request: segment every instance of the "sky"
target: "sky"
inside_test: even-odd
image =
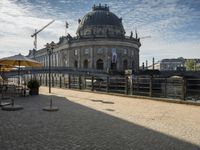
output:
[[[140,64],[148,60],[150,65],[154,56],[156,61],[158,61],[164,58],[176,58],[180,57],[189,58],[200,58],[200,0],[100,0],[25,0],[0,0],[0,58],[21,53],[22,54],[27,55],[30,49],[33,49],[33,39],[31,36],[35,29],[40,29],[52,20],[56,21],[38,34],[38,49],[43,48],[45,44],[51,42],[51,41],[58,42],[61,36],[65,35],[65,21],[69,22],[69,27],[66,31],[75,37],[78,24],[78,19],[83,17],[87,12],[91,11],[94,4],[98,5],[100,2],[102,5],[106,4],[110,7],[110,11],[114,13],[119,17],[122,17],[122,22],[124,26],[127,36],[129,36],[131,31],[135,31],[137,29],[139,37],[151,36],[151,38],[141,39],[140,56]]]

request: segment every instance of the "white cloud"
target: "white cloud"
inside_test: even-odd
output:
[[[123,22],[128,35],[129,35],[131,30],[137,29],[140,37],[150,35],[152,38],[141,40],[142,45],[140,49],[140,53],[141,63],[146,60],[151,61],[153,56],[157,58],[157,59],[177,57],[188,57],[192,58],[200,56],[200,27],[198,31],[193,31],[191,23],[197,24],[196,20],[200,18],[200,12],[195,10],[187,5],[179,5],[177,0],[164,1],[162,0],[154,0],[150,1],[146,0],[143,0],[138,2],[128,1],[128,2],[131,7],[124,8],[128,4],[122,4],[113,6],[115,12],[123,17]]]
[[[10,55],[11,50],[15,54],[20,52],[24,54],[28,54],[28,50],[32,49],[33,47],[33,38],[31,38],[31,34],[33,34],[34,30],[42,28],[44,26],[52,20],[49,16],[43,15],[45,16],[39,15],[43,17],[39,17],[29,10],[34,10],[29,4],[25,10],[23,5],[18,5],[12,1],[6,0],[5,1],[1,2],[0,23],[1,21],[0,28],[0,40],[2,44],[0,45],[0,49],[1,53],[0,57],[4,57]],[[65,22],[62,20],[56,20],[55,22],[38,34],[38,48],[40,48],[44,47],[45,43],[52,41],[58,41],[59,37],[65,34]],[[72,27],[68,29],[68,32],[74,34],[74,26],[69,26]],[[42,10],[46,13],[48,9],[52,8],[48,7]],[[75,23],[74,21],[70,20],[67,22],[72,23],[70,22]]]
[[[200,48],[200,42],[198,41],[188,41],[172,42],[165,44],[167,43],[163,41],[158,39],[156,41],[156,47],[155,45],[155,41],[154,41],[151,39],[146,39],[142,40],[142,46],[140,50],[140,56],[141,62],[139,63],[145,62],[147,59],[150,63],[149,64],[153,63],[152,62],[152,58],[155,57],[156,61],[166,58],[176,58],[180,57],[189,58],[199,58],[200,54],[199,50]]]

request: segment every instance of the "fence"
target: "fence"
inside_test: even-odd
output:
[[[154,97],[172,98],[181,99],[200,100],[200,78],[182,78],[177,76],[169,78],[162,78],[158,76],[146,75],[141,75],[135,76],[137,75],[123,76],[95,76],[83,75],[61,74],[53,74],[51,82],[53,87],[65,88],[74,89],[80,89],[105,92],[116,93],[131,95],[138,95]],[[48,86],[48,74],[41,74],[36,77],[40,82],[40,84],[44,86]],[[27,77],[26,80],[30,80]]]

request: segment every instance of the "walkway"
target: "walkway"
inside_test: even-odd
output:
[[[56,150],[88,150],[92,149],[99,150],[124,150],[143,149],[154,150],[159,149],[195,150],[200,149],[200,107],[196,106],[170,103],[148,100],[113,96],[104,94],[77,91],[52,88],[53,96],[48,95],[48,88],[42,87],[40,90],[41,95],[37,96],[31,96],[24,98],[17,98],[15,103],[23,105],[24,110],[13,112],[8,112],[0,110],[0,145],[2,150]],[[54,105],[59,107],[59,112],[46,112],[42,111],[43,107],[48,105],[51,97],[52,97]]]

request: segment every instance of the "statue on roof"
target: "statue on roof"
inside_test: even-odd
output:
[[[135,38],[138,39],[138,36],[137,29],[135,29]]]
[[[131,40],[133,36],[133,32],[131,31],[130,38]]]
[[[78,19],[78,23],[80,24],[81,20],[82,19]]]

